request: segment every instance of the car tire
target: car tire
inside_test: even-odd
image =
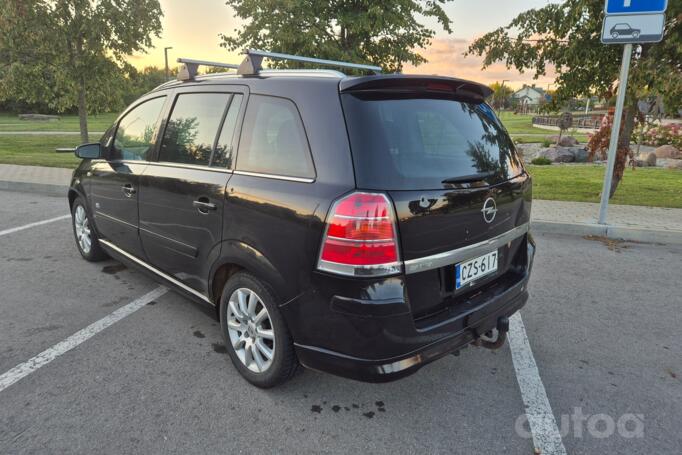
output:
[[[72,226],[76,245],[82,257],[88,261],[93,262],[103,261],[109,257],[105,251],[101,247],[96,233],[90,218],[86,205],[81,197],[77,197],[74,201],[72,207]]]
[[[294,375],[298,365],[291,336],[278,306],[278,299],[268,285],[249,273],[239,272],[232,276],[225,285],[221,295],[219,312],[222,332],[227,351],[234,366],[247,381],[260,388],[270,388],[284,383]]]
[[[639,39],[640,33],[640,32],[633,32],[633,38],[637,39],[638,37]]]
[[[612,38],[616,39],[617,38],[619,37],[619,33],[617,32],[612,32],[611,34]]]

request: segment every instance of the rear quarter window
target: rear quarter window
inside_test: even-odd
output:
[[[236,165],[236,170],[283,176],[307,178],[314,178],[315,173],[306,136],[300,116],[294,103],[288,99],[252,94],[249,98],[243,124]]]

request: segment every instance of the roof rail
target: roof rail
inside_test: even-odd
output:
[[[198,66],[209,66],[232,69],[238,69],[241,65],[209,61],[199,60],[184,58],[178,58],[176,61],[183,64],[178,72],[177,79],[181,81],[192,80],[197,74],[198,70]]]
[[[261,63],[263,58],[267,58],[275,60],[288,60],[322,65],[356,69],[371,71],[377,74],[381,73],[381,67],[371,65],[351,63],[347,62],[328,60],[309,57],[301,56],[251,49],[247,49],[243,52],[247,55],[244,60],[239,66],[237,73],[241,75],[257,75],[262,69]]]

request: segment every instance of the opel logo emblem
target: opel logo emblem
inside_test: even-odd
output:
[[[491,196],[485,200],[482,210],[481,211],[486,222],[487,223],[492,223],[495,218],[497,211],[495,200]]]

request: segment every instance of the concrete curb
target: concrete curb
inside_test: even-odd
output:
[[[682,244],[682,230],[664,230],[656,229],[638,228],[627,226],[605,225],[593,223],[570,223],[540,220],[531,222],[532,231],[543,233],[563,234],[583,236],[589,235],[606,237],[616,240],[621,240],[652,243]]]
[[[69,186],[65,185],[60,185],[36,183],[27,182],[5,181],[0,180],[0,190],[41,194],[41,195],[62,197],[66,198]]]

